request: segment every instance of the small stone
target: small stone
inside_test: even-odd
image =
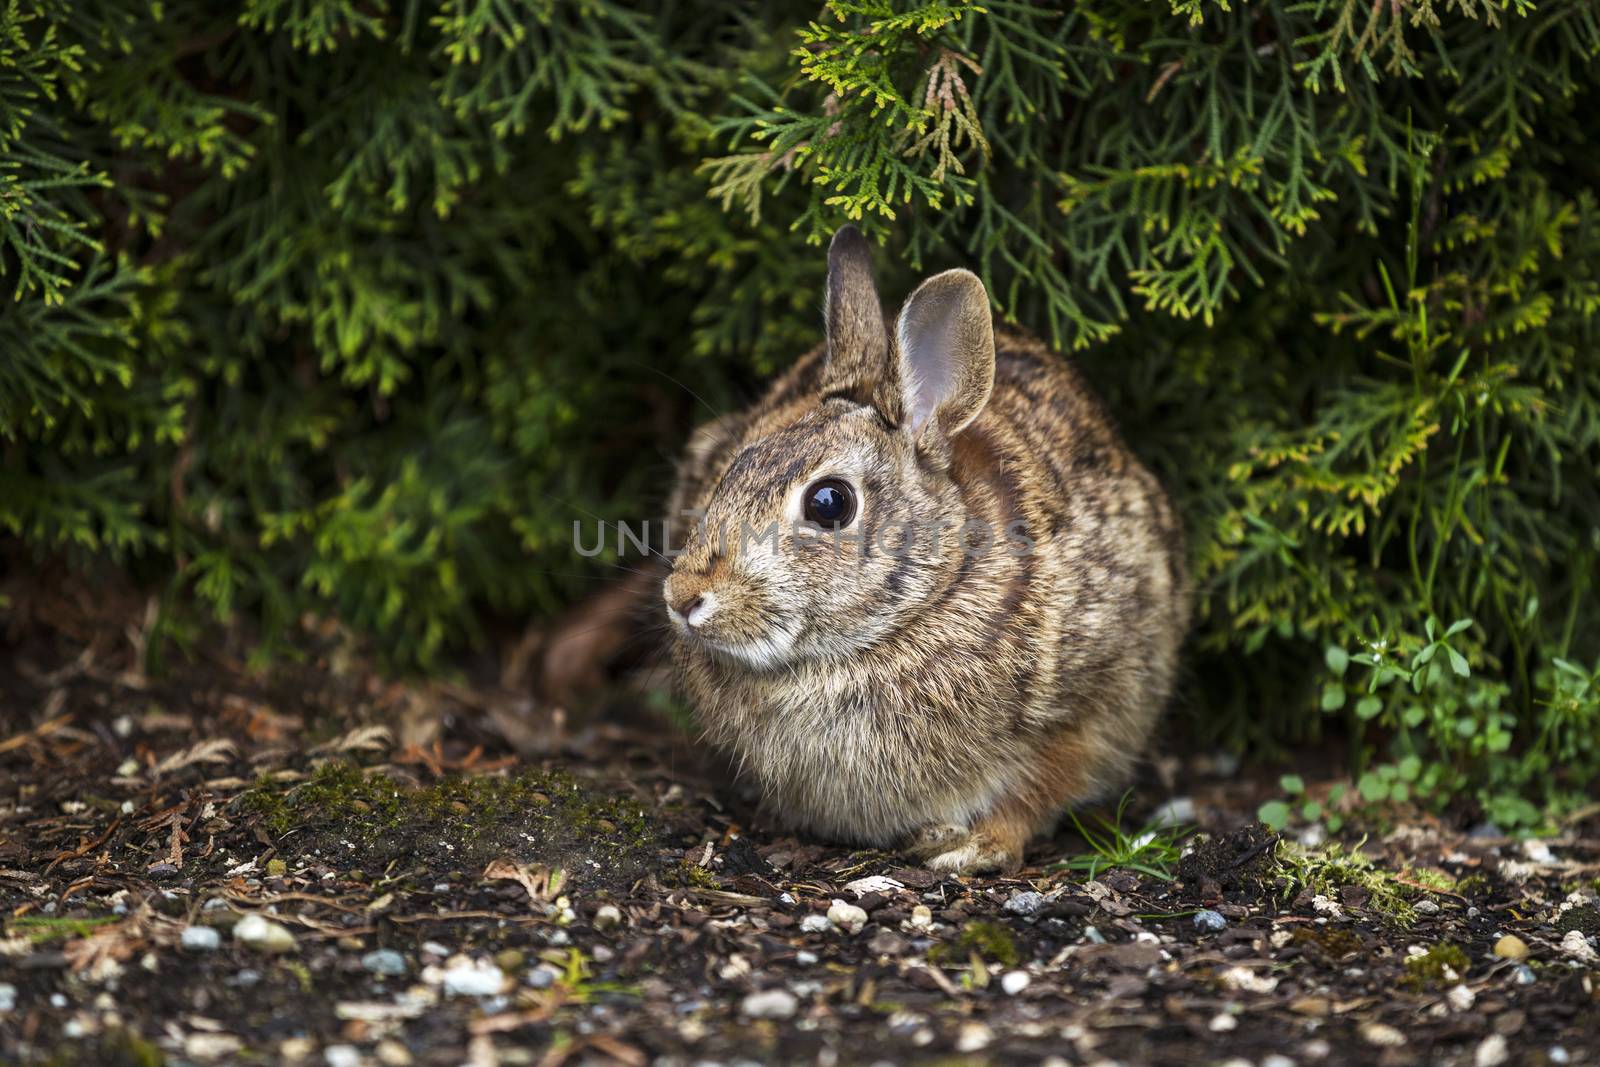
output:
[[[337,1044],[326,1047],[323,1054],[327,1067],[360,1067],[362,1057],[358,1049],[348,1044]]]
[[[1379,1047],[1402,1047],[1408,1042],[1402,1032],[1392,1026],[1383,1023],[1369,1022],[1361,1025],[1358,1032],[1363,1040],[1368,1044]]]
[[[1467,985],[1459,984],[1450,989],[1446,995],[1446,1000],[1453,1011],[1460,1012],[1466,1012],[1472,1008],[1476,998],[1474,993]]]
[[[830,931],[833,927],[827,915],[809,914],[800,919],[799,929],[804,933],[822,933]]]
[[[221,944],[221,937],[219,932],[213,928],[205,926],[188,926],[183,929],[180,936],[180,944],[182,948],[195,952],[209,952],[217,950]]]
[[[827,912],[827,919],[833,924],[851,934],[859,933],[868,921],[868,914],[858,906],[835,899]]]
[[[962,1024],[958,1032],[956,1048],[958,1052],[967,1053],[980,1051],[987,1047],[993,1041],[993,1031],[986,1025],[979,1022],[967,1022]]]
[[[1441,909],[1438,903],[1430,899],[1423,899],[1416,902],[1413,907],[1415,912],[1422,915],[1433,915],[1438,914]]]
[[[1537,980],[1537,976],[1531,967],[1525,964],[1519,964],[1513,971],[1514,980],[1516,984],[1525,986],[1535,984]]]
[[[453,995],[485,997],[498,994],[504,986],[505,976],[499,967],[490,961],[459,959],[443,972],[441,980],[445,992]]]
[[[234,1035],[221,1033],[193,1033],[184,1038],[183,1049],[185,1055],[201,1061],[217,1060],[232,1056],[242,1050],[244,1046],[242,1041]]]
[[[1215,910],[1207,909],[1202,909],[1193,916],[1193,922],[1196,928],[1203,931],[1216,932],[1223,930],[1227,925],[1227,919]]]
[[[1474,1067],[1502,1067],[1510,1058],[1507,1040],[1503,1035],[1496,1033],[1488,1036],[1478,1045],[1473,1058]]]
[[[522,951],[515,949],[506,949],[496,954],[494,958],[496,964],[503,972],[514,973],[522,969],[526,961],[526,956]]]
[[[804,950],[799,950],[795,956],[795,964],[802,966],[808,966],[816,964],[820,958],[814,953]]]
[[[1218,980],[1225,988],[1236,991],[1264,994],[1274,991],[1279,983],[1277,978],[1258,974],[1247,968],[1238,966],[1229,968],[1221,973]]]
[[[932,925],[932,911],[926,904],[919,904],[913,907],[909,921],[913,927],[926,928]]]
[[[1236,1016],[1226,1013],[1215,1015],[1209,1022],[1208,1027],[1212,1032],[1221,1033],[1231,1032],[1237,1028],[1238,1020]]]
[[[1281,1054],[1274,1053],[1266,1056],[1260,1061],[1260,1067],[1296,1067],[1295,1060]]]
[[[1472,827],[1468,832],[1468,837],[1474,839],[1500,838],[1504,836],[1503,830],[1492,822],[1483,822]]]
[[[409,1067],[413,1063],[413,1059],[408,1049],[398,1041],[391,1039],[386,1039],[379,1042],[374,1050],[375,1056],[384,1067]]]
[[[1560,943],[1560,950],[1567,956],[1581,963],[1591,964],[1600,962],[1600,955],[1590,943],[1588,938],[1579,930],[1574,929],[1567,932]]]
[[[1529,956],[1529,949],[1526,943],[1515,935],[1507,934],[1499,939],[1494,945],[1493,950],[1494,955],[1498,957],[1518,961],[1526,960]]]
[[[854,894],[858,899],[871,893],[891,894],[901,889],[905,888],[903,883],[893,878],[882,875],[874,875],[855,880],[845,885],[845,890]]]
[[[280,877],[287,873],[287,865],[285,861],[281,859],[276,858],[269,861],[266,867],[266,871],[269,876]],[[332,1046],[336,1048],[340,1046]]]
[[[361,965],[366,971],[381,977],[401,977],[407,973],[408,967],[406,960],[399,952],[391,949],[379,949],[367,953],[361,957]]]
[[[15,1010],[17,998],[17,989],[15,985],[8,983],[0,983],[0,1014],[10,1013]]]
[[[616,927],[622,922],[622,915],[619,908],[613,904],[604,904],[597,909],[592,921],[594,929],[603,931]]]
[[[1342,906],[1327,895],[1319,894],[1312,899],[1312,907],[1315,912],[1333,919],[1343,918]]]
[[[278,1048],[279,1055],[282,1060],[288,1062],[296,1062],[306,1059],[315,1051],[316,1043],[308,1037],[291,1037],[281,1042]]]
[[[537,989],[544,989],[552,987],[560,976],[554,968],[546,964],[535,968],[528,973],[524,981],[531,987]]]
[[[1030,985],[1031,979],[1027,973],[1013,970],[1003,975],[1001,979],[1001,987],[1006,994],[1014,996],[1020,993]]]
[[[283,953],[293,950],[296,945],[295,937],[288,929],[257,914],[244,916],[234,927],[233,934],[236,941],[255,950],[268,953]]]
[[[1570,1053],[1562,1046],[1556,1045],[1550,1047],[1547,1054],[1549,1059],[1552,1064],[1563,1065],[1568,1064],[1571,1060]]]
[[[749,994],[742,1000],[740,1011],[747,1017],[757,1019],[785,1019],[792,1018],[798,1010],[798,999],[791,993],[783,989],[770,989]]]
[[[1032,891],[1022,891],[1016,893],[1005,902],[1002,909],[1007,913],[1026,918],[1036,916],[1045,906],[1045,899],[1042,894]]]
[[[1083,935],[1084,939],[1093,944],[1107,944],[1104,935],[1093,925],[1084,927]]]

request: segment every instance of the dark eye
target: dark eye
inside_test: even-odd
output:
[[[855,516],[857,504],[854,491],[846,482],[835,478],[825,478],[814,483],[806,491],[803,511],[805,520],[825,528],[841,528],[849,525]]]

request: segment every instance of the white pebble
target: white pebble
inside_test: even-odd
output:
[[[361,1054],[355,1047],[347,1044],[328,1045],[324,1050],[324,1059],[328,1067],[359,1067],[361,1060]]]
[[[932,913],[930,908],[922,903],[913,907],[909,922],[914,927],[925,928],[932,925]]]
[[[1564,936],[1560,945],[1561,951],[1566,955],[1582,963],[1593,963],[1600,962],[1600,956],[1582,932],[1578,930],[1570,930]]]
[[[596,910],[593,920],[593,925],[596,930],[606,930],[618,926],[622,920],[620,909],[614,904],[605,904]]]
[[[867,913],[857,905],[847,903],[841,900],[835,899],[828,911],[827,918],[833,924],[851,934],[859,933],[868,920]]]
[[[1221,1033],[1230,1032],[1236,1029],[1238,1025],[1238,1018],[1231,1014],[1224,1013],[1214,1016],[1209,1023],[1209,1029],[1213,1032]]]
[[[0,1014],[9,1013],[15,1009],[18,990],[15,985],[8,983],[0,983]]]
[[[296,944],[295,936],[285,927],[256,914],[244,916],[234,927],[233,936],[240,943],[256,950],[269,953],[281,953],[293,950]]]
[[[827,932],[833,928],[828,916],[815,914],[808,914],[801,919],[799,926],[802,933],[820,933]]]
[[[1503,1035],[1497,1033],[1487,1036],[1477,1047],[1473,1061],[1475,1067],[1500,1067],[1510,1059],[1507,1041]]]
[[[208,952],[217,950],[222,942],[219,932],[211,927],[201,926],[190,926],[184,928],[180,936],[180,945],[186,950],[198,952]]]
[[[1278,984],[1278,978],[1257,974],[1248,968],[1235,966],[1227,969],[1219,977],[1220,983],[1226,988],[1237,991],[1265,994],[1274,991]]]
[[[1450,989],[1446,995],[1446,999],[1451,1009],[1457,1012],[1465,1012],[1471,1009],[1475,1001],[1475,994],[1467,985],[1458,984]]]
[[[1295,1060],[1281,1054],[1274,1053],[1268,1055],[1262,1059],[1260,1067],[1296,1067]]]
[[[845,885],[845,890],[854,894],[858,898],[869,893],[890,893],[904,888],[903,883],[884,875],[874,875],[855,880]]]
[[[498,966],[489,961],[458,959],[441,975],[441,984],[448,994],[463,996],[491,996],[499,993],[505,982],[505,975]]]
[[[798,1010],[798,999],[791,993],[783,989],[771,989],[748,994],[742,1002],[740,1010],[746,1017],[758,1019],[787,1019],[793,1017]]]
[[[1001,980],[1001,986],[1005,993],[1014,996],[1026,989],[1031,984],[1031,978],[1026,972],[1014,970],[1006,973]]]
[[[1418,914],[1429,915],[1437,914],[1440,910],[1440,906],[1434,901],[1430,899],[1423,899],[1416,902],[1414,909]]]

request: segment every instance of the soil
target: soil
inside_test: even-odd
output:
[[[1145,781],[1123,818],[1135,824],[1175,796],[1192,801],[1197,831],[1170,872],[1057,867],[1088,848],[1070,829],[1030,850],[1027,867],[1008,877],[942,877],[891,855],[769,833],[742,798],[667,725],[573,722],[491,686],[387,681],[331,628],[311,624],[301,658],[258,669],[218,652],[146,677],[138,628],[31,620],[13,623],[0,658],[0,1060],[28,1064],[349,1064],[776,1063],[1468,1064],[1600,1062],[1600,964],[1594,957],[1600,819],[1572,822],[1558,838],[1528,844],[1423,818],[1344,836],[1340,863],[1281,840],[1249,818],[1265,788],[1218,759],[1167,760],[1168,782]],[[266,918],[283,950],[238,937],[248,916]]]

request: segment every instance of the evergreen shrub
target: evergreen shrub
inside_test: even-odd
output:
[[[881,243],[886,293],[901,296],[915,274],[962,263],[983,275],[1000,313],[1037,331],[1082,365],[1186,510],[1201,608],[1182,709],[1201,741],[1291,752],[1342,722],[1364,800],[1473,801],[1504,826],[1526,825],[1578,803],[1600,769],[1600,361],[1599,10],[1582,0],[1087,0],[1054,8],[1012,0],[838,0],[825,4],[584,0],[0,0],[0,527],[18,559],[58,557],[163,583],[169,636],[196,609],[257,620],[268,642],[307,607],[336,614],[406,667],[436,667],[493,619],[549,616],[613,572],[571,551],[574,518],[644,518],[662,499],[672,456],[693,422],[736,404],[820,335],[821,239],[850,219]]]

